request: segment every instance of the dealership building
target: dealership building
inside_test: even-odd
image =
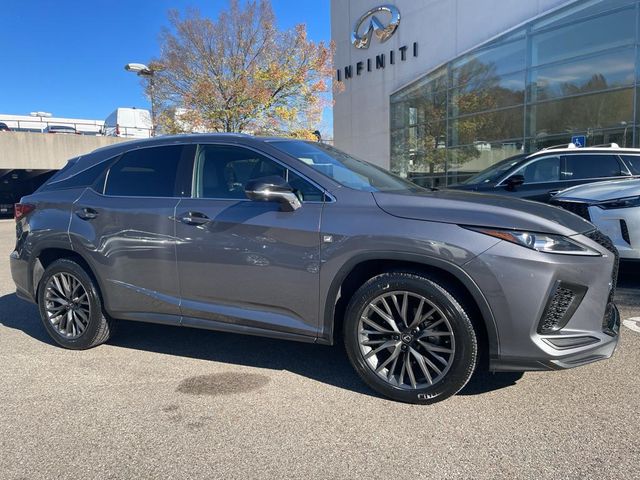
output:
[[[445,185],[464,180],[474,173],[512,155],[572,142],[589,146],[614,142],[627,147],[640,145],[638,114],[640,0],[396,0],[386,4],[377,0],[332,0],[332,38],[335,43],[335,77],[334,136],[336,146],[425,185]]]

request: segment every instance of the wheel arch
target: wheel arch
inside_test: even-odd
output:
[[[474,308],[480,319],[486,338],[484,338],[489,350],[489,358],[496,358],[499,354],[499,338],[494,316],[486,298],[476,283],[461,267],[442,259],[419,255],[399,252],[370,252],[353,257],[342,266],[331,282],[323,309],[323,323],[319,343],[334,344],[339,333],[347,303],[355,291],[368,280],[379,274],[391,271],[404,271],[411,270],[427,274],[443,281],[463,295],[473,310]]]
[[[99,278],[98,278],[90,264],[81,254],[71,248],[70,246],[57,243],[44,245],[39,248],[37,252],[34,252],[31,268],[28,270],[31,276],[30,283],[32,287],[33,298],[37,301],[39,284],[46,269],[53,262],[60,259],[68,259],[74,261],[79,264],[94,281],[98,290],[98,293],[105,303],[104,293],[104,289]]]

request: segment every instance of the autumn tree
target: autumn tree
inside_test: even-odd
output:
[[[243,132],[310,137],[320,122],[323,108],[329,103],[329,84],[332,73],[330,47],[322,42],[316,43],[308,38],[305,24],[300,24],[289,30],[278,30],[270,2],[266,0],[249,0],[245,2],[230,0],[228,9],[221,12],[216,20],[203,17],[198,10],[189,10],[184,17],[174,10],[169,12],[170,27],[161,32],[161,56],[152,63],[155,71],[153,93],[159,108],[158,122],[167,132],[198,131],[229,132]]]

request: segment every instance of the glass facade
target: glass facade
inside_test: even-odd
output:
[[[640,79],[640,0],[583,0],[536,20],[446,64],[391,96],[391,170],[424,186],[441,186],[456,183],[507,157],[551,146],[570,143],[573,136],[585,136],[588,146],[614,142],[627,147],[640,145],[638,110]]]

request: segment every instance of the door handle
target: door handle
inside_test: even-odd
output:
[[[90,220],[94,219],[98,216],[98,212],[94,209],[85,207],[77,210],[76,209],[75,213],[78,217],[84,220]]]
[[[190,225],[202,225],[211,221],[208,216],[200,212],[188,212],[179,216],[181,222]]]
[[[554,196],[560,192],[562,190],[553,190],[549,192],[550,197],[551,196]]]

